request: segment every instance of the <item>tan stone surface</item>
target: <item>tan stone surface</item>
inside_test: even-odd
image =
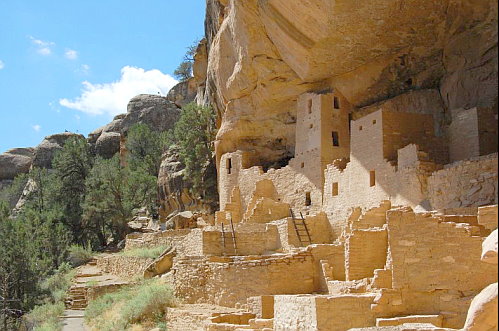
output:
[[[464,330],[471,331],[488,331],[497,330],[498,326],[498,283],[494,283],[485,288],[480,294],[473,299],[465,325]]]

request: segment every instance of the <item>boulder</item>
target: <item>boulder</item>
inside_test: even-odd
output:
[[[179,83],[170,90],[167,96],[168,100],[176,104],[180,108],[194,101],[196,97],[197,91],[197,86],[195,78],[191,78],[187,80]]]
[[[31,166],[34,155],[34,148],[15,148],[8,151],[0,155],[0,180],[10,180],[14,179],[17,175],[28,172]]]
[[[96,154],[105,158],[111,158],[120,151],[120,147],[121,135],[120,133],[112,132],[103,132],[99,137],[96,142],[95,146],[95,150]]]
[[[470,331],[490,331],[497,330],[498,326],[498,283],[494,283],[486,288],[478,295],[474,298],[469,309],[465,325],[463,330]]]
[[[179,119],[181,110],[172,102],[165,97],[155,95],[141,94],[131,99],[128,105],[127,112],[121,121],[121,133],[126,133],[135,123],[143,123],[148,125],[153,131],[166,131],[173,128],[178,119]]]
[[[482,246],[482,253],[481,260],[484,262],[497,265],[498,263],[498,231],[497,229],[491,233],[483,243]]]
[[[46,136],[43,141],[35,148],[34,153],[34,158],[32,164],[35,168],[36,167],[51,169],[53,159],[57,151],[61,150],[68,139],[77,137],[80,138],[84,138],[82,135],[68,132]]]
[[[193,212],[189,211],[185,211],[176,214],[168,220],[169,223],[173,223],[174,227],[175,230],[182,229],[187,229],[196,228],[197,226],[197,217]]]
[[[171,247],[167,249],[164,253],[150,264],[145,270],[143,275],[145,279],[149,279],[154,277],[160,275],[164,274],[170,271],[173,265],[173,259],[176,255],[176,249]]]

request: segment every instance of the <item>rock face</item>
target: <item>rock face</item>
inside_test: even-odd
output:
[[[180,108],[173,102],[164,97],[153,95],[142,94],[131,99],[128,105],[127,113],[118,115],[114,118],[112,122],[100,128],[89,134],[88,141],[94,148],[96,154],[108,159],[120,151],[120,143],[127,134],[130,128],[137,123],[142,123],[146,124],[154,131],[165,131],[173,128],[180,115]]]
[[[56,152],[62,149],[65,143],[68,139],[77,137],[84,138],[82,135],[68,132],[48,136],[35,148],[34,153],[34,158],[32,164],[35,167],[45,168],[49,169],[52,168],[52,162]]]
[[[181,82],[172,88],[167,95],[167,99],[172,102],[176,104],[180,108],[195,100],[197,92],[197,88],[196,81],[193,77],[187,81]]]
[[[483,291],[474,298],[469,309],[464,329],[468,331],[490,331],[497,330],[498,326],[498,283],[494,283],[485,288]],[[498,263],[498,230],[496,229],[484,242],[482,246],[482,255],[481,260],[486,263],[497,265]]]
[[[34,155],[33,156],[34,148],[15,148],[8,151],[0,155],[0,180],[9,180],[13,179],[18,175],[22,173],[26,173],[29,171]]]
[[[103,132],[96,141],[95,146],[95,150],[96,154],[101,156],[105,158],[111,158],[116,153],[120,150],[121,133],[115,132]]]
[[[411,90],[430,88],[440,90],[443,104],[447,109],[497,106],[497,2],[490,0],[478,2],[469,0],[421,1],[368,1],[361,4],[349,1],[289,0],[271,0],[225,1],[209,0],[207,4],[206,33],[208,53],[207,80],[203,95],[197,100],[208,100],[220,113],[221,125],[217,139],[217,156],[240,149],[252,149],[257,151],[262,163],[279,160],[293,152],[293,128],[295,124],[297,96],[306,91],[333,89],[341,94],[355,107],[361,108]]]
[[[185,210],[185,206],[191,201],[193,200],[185,189],[187,186],[184,182],[183,174],[185,167],[179,160],[178,155],[174,150],[170,150],[167,154],[164,155],[160,168],[158,178],[158,182],[160,205],[160,216],[163,220],[174,211],[181,211]]]

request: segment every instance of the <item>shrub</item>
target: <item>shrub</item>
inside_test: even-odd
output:
[[[51,331],[60,330],[62,326],[59,316],[63,314],[65,308],[63,302],[58,302],[56,303],[49,303],[39,306],[35,307],[28,315],[28,320],[35,326],[33,331],[42,331],[49,330]]]
[[[86,248],[79,245],[72,245],[69,249],[69,261],[72,266],[75,267],[85,264],[91,260],[92,260],[94,254],[89,244]]]
[[[125,330],[130,326],[135,323],[151,321],[157,321],[163,318],[166,312],[167,307],[173,306],[175,302],[171,288],[157,279],[145,281],[135,286],[123,288],[116,292],[106,294],[90,303],[85,312],[85,319],[90,323],[94,325],[99,325],[99,330],[105,331],[120,330]],[[108,313],[113,309],[113,314]],[[113,315],[113,318],[108,317]]]
[[[42,282],[41,287],[44,290],[48,291],[50,294],[53,302],[63,302],[65,298],[67,290],[69,289],[72,283],[72,280],[75,275],[75,270],[71,269],[71,266],[67,263],[63,263],[53,275]]]
[[[155,246],[157,247],[147,248],[139,248],[128,250],[121,252],[122,255],[130,257],[148,258],[155,259],[157,258],[169,248],[168,246]]]

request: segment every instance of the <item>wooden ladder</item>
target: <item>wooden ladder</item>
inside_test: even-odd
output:
[[[232,217],[231,216],[230,223],[230,229],[233,249],[234,251],[234,255],[237,255],[237,251],[236,236],[232,219]],[[222,223],[222,242],[224,250],[224,253],[227,246],[227,240],[226,233],[224,225],[224,223]]]
[[[305,243],[308,245],[312,244],[310,233],[308,229],[308,227],[302,213],[300,211],[300,219],[297,219],[294,214],[291,208],[290,210],[292,220],[294,227],[296,233],[301,246],[301,247],[305,247]]]

